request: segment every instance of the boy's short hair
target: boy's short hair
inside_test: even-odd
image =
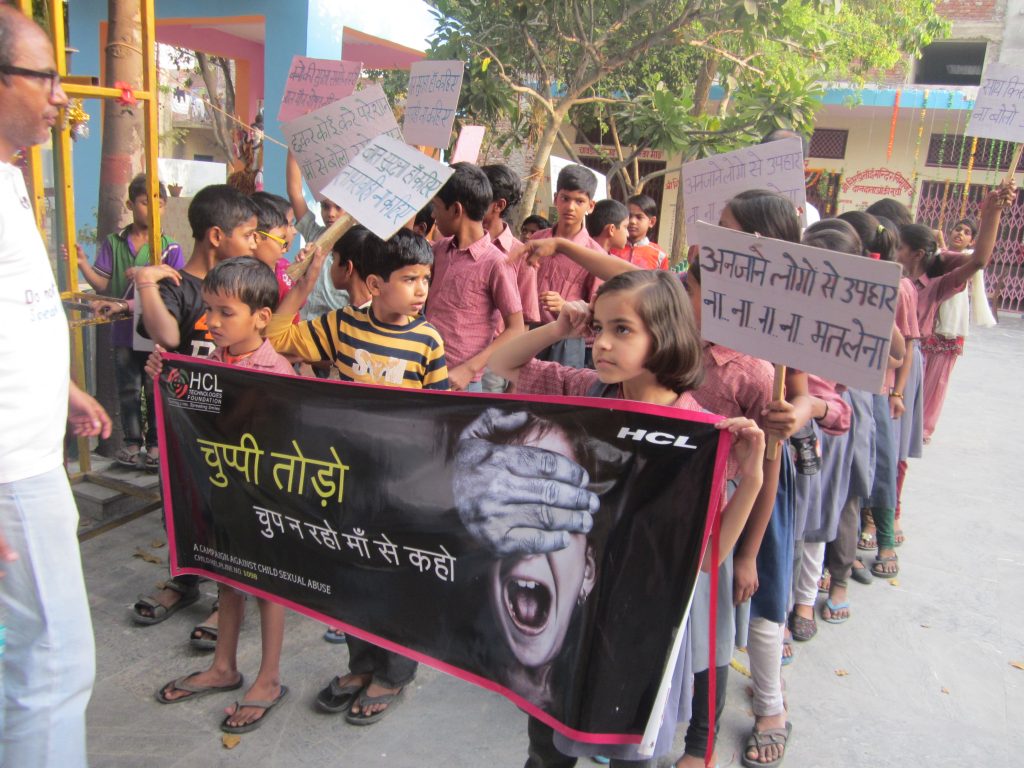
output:
[[[520,178],[509,166],[502,164],[483,165],[481,170],[485,173],[492,187],[492,203],[502,199],[506,200],[506,206],[501,213],[501,218],[506,219],[510,216],[514,208],[519,205],[522,198],[522,184]]]
[[[627,200],[627,205],[635,205],[649,218],[654,218],[658,213],[658,207],[656,201],[646,194],[638,194],[631,197]]]
[[[215,265],[207,274],[202,283],[202,290],[235,298],[248,306],[251,311],[255,312],[263,308],[276,309],[279,302],[279,289],[273,270],[254,257],[243,256],[224,260]]]
[[[977,238],[979,223],[974,219],[970,217],[965,217],[956,222],[953,227],[954,228],[964,225],[971,230],[972,239]]]
[[[432,205],[429,203],[417,213],[414,220],[414,226],[422,226],[425,232],[429,233],[431,229],[433,229],[435,222]]]
[[[188,220],[192,230],[192,235],[195,240],[203,240],[210,229],[216,226],[227,234],[257,214],[255,205],[248,197],[229,185],[222,184],[207,186],[200,190],[193,199],[188,210]]]
[[[366,227],[357,224],[347,231],[332,247],[335,262],[339,264],[346,263],[351,263],[356,271],[361,277],[365,278],[364,255],[368,238],[375,237]]]
[[[287,226],[287,212],[291,205],[287,200],[271,193],[263,192],[256,192],[249,197],[253,204],[257,218],[257,225],[259,229],[266,232],[277,227]]]
[[[602,284],[597,293],[597,298],[607,294],[623,291],[635,292],[634,309],[644,324],[651,338],[649,351],[644,367],[655,375],[659,384],[679,393],[696,389],[703,380],[704,372],[702,346],[689,299],[677,275],[663,270],[634,270],[621,274]]]
[[[470,163],[460,162],[450,166],[455,172],[437,193],[437,197],[448,207],[457,202],[461,204],[468,218],[473,221],[482,221],[493,199],[492,189],[487,176],[480,168]]]
[[[593,239],[601,235],[609,224],[618,226],[628,219],[629,212],[626,206],[617,200],[607,199],[596,203],[594,209],[586,218],[586,228],[588,233]]]
[[[523,220],[521,227],[524,227],[531,224],[538,226],[540,230],[551,229],[551,223],[544,217],[535,213],[534,215],[529,216]]]
[[[133,178],[129,184],[128,189],[128,200],[133,203],[139,197],[143,195],[148,195],[147,180],[147,175],[142,172]],[[168,196],[166,187],[162,182],[158,182],[159,190],[159,195],[162,200],[166,201]]]
[[[578,191],[583,192],[593,199],[597,189],[597,176],[588,168],[578,164],[571,164],[562,169],[559,173],[557,178],[556,191]]]
[[[392,273],[408,266],[433,264],[433,250],[425,238],[405,229],[401,229],[385,242],[370,232],[363,245],[362,254],[365,271],[360,274],[365,279],[373,274],[385,281],[389,280]]]

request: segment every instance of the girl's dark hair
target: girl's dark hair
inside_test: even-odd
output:
[[[279,290],[274,271],[254,257],[245,256],[227,259],[216,264],[207,274],[202,283],[202,289],[211,293],[218,293],[235,298],[248,306],[251,311],[255,312],[263,308],[276,309],[279,302]]]
[[[854,226],[841,217],[821,220],[807,228],[802,239],[802,244],[808,246],[861,256],[867,255],[861,240]]]
[[[878,253],[883,261],[893,261],[898,244],[898,234],[892,226],[885,226],[873,215],[863,211],[849,211],[838,216],[837,218],[847,222],[855,229],[862,243],[865,254]]]
[[[751,234],[757,233],[764,237],[800,243],[801,228],[798,214],[790,200],[770,190],[756,189],[742,192],[731,199],[726,205],[744,232]]]
[[[679,393],[695,389],[703,381],[703,365],[700,335],[696,328],[689,300],[677,276],[664,270],[635,270],[621,274],[602,284],[597,293],[598,298],[611,293],[629,291],[636,293],[635,309],[651,336],[651,348],[644,366],[657,377],[658,384]]]
[[[877,217],[884,217],[894,222],[899,227],[913,223],[914,219],[912,214],[907,206],[897,200],[890,198],[884,198],[867,207],[866,212]]]
[[[656,200],[645,194],[638,194],[628,198],[626,205],[636,205],[649,218],[655,217],[658,213],[658,206]]]
[[[933,232],[929,227],[921,224],[909,224],[900,227],[900,236],[901,242],[913,251],[921,250],[924,254],[921,263],[925,274],[929,277],[936,277],[941,275],[941,265],[938,258],[938,245]]]
[[[365,244],[371,233],[366,227],[357,224],[347,231],[332,247],[332,252],[337,263],[350,262],[360,277],[365,277],[363,259]]]

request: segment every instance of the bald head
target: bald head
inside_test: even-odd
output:
[[[52,46],[46,33],[32,20],[8,5],[0,5],[0,66],[19,68],[14,72],[0,72],[0,161],[7,162],[17,149],[45,142],[57,121],[59,109],[67,103],[67,97],[54,73],[55,65]]]

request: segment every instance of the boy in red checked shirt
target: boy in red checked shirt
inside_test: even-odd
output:
[[[450,386],[454,390],[481,392],[483,375],[489,358],[495,348],[524,331],[523,314],[514,268],[484,228],[483,219],[493,200],[493,192],[488,178],[480,168],[468,163],[457,163],[451,166],[455,172],[438,192],[433,201],[435,226],[444,237],[433,244],[434,258],[433,277],[425,311],[426,318],[440,333],[445,345]],[[499,316],[506,330],[497,333]]]
[[[628,241],[624,247],[611,250],[612,255],[617,256],[643,269],[669,269],[668,257],[657,244],[649,241],[648,232],[657,224],[657,203],[647,195],[639,194],[628,199],[629,220],[627,225]]]
[[[603,248],[590,236],[585,227],[586,216],[594,210],[597,179],[593,172],[583,166],[574,164],[563,168],[557,179],[555,201],[558,219],[553,228],[537,232],[531,239],[564,238],[586,249],[604,252]],[[540,325],[555,321],[565,302],[577,300],[591,302],[601,281],[563,253],[559,252],[541,262],[537,268],[537,283],[540,302]],[[581,337],[563,339],[537,355],[537,359],[556,362],[572,367],[583,368],[585,364],[585,343]]]

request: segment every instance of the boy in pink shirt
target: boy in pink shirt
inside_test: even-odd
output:
[[[587,167],[574,164],[566,167],[559,173],[556,186],[555,203],[559,218],[553,228],[537,232],[531,239],[561,237],[587,249],[603,252],[603,248],[589,235],[585,227],[586,216],[594,209],[597,178]],[[537,284],[540,303],[540,324],[547,324],[555,320],[565,302],[577,300],[591,302],[601,281],[563,253],[557,253],[550,258],[543,260],[537,268]],[[558,362],[564,365],[580,368],[584,367],[585,345],[583,338],[576,337],[560,341],[539,354],[538,359]]]
[[[515,270],[484,228],[483,219],[492,203],[493,193],[489,180],[481,169],[469,163],[457,163],[452,166],[455,172],[433,199],[434,224],[444,237],[433,244],[434,260],[432,283],[425,311],[426,318],[440,332],[445,344],[450,387],[454,390],[482,392],[481,380],[489,358],[494,349],[524,331],[522,302],[519,295]],[[504,331],[498,332],[498,321],[504,323]]]

